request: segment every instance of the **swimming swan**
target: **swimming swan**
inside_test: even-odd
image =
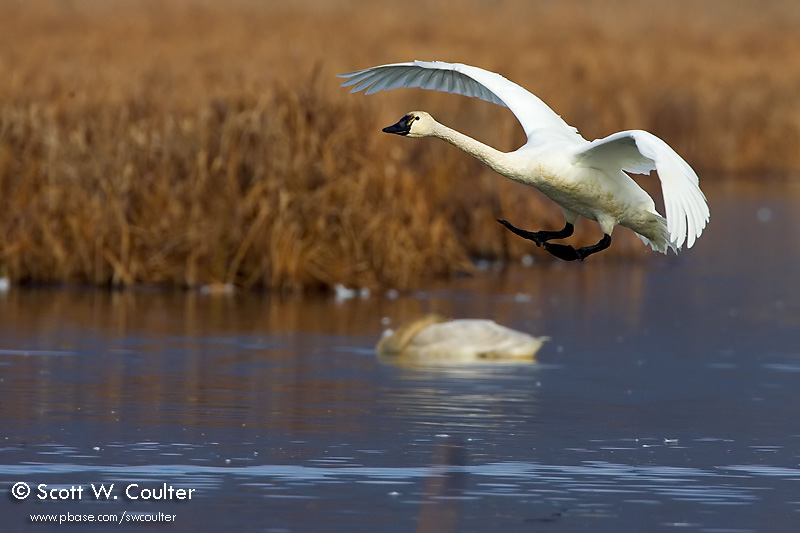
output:
[[[354,86],[351,93],[366,89],[366,94],[402,87],[415,87],[454,93],[474,97],[509,108],[520,122],[528,141],[516,151],[504,153],[437,122],[427,112],[413,111],[382,131],[410,137],[439,137],[478,159],[500,174],[515,181],[535,187],[562,207],[566,224],[562,230],[533,232],[520,229],[504,220],[497,220],[512,232],[541,246],[553,255],[564,260],[581,260],[610,246],[613,227],[620,225],[631,229],[654,250],[665,253],[670,249],[676,252],[685,244],[691,248],[709,220],[709,210],[706,199],[699,187],[697,174],[678,154],[661,139],[646,131],[634,130],[620,132],[589,142],[536,96],[498,74],[475,67],[457,63],[412,61],[379,66],[340,75],[347,79],[341,86]],[[580,248],[547,242],[571,236],[578,216],[597,221],[604,235],[597,244]],[[647,174],[655,169],[660,179],[667,217],[663,217],[657,211],[653,199],[625,173]]]
[[[448,320],[437,314],[423,316],[403,325],[395,331],[388,330],[376,345],[376,352],[379,357],[391,362],[400,362],[413,365],[474,365],[516,362],[533,362],[536,353],[548,337],[535,337],[500,325],[491,320],[475,319]]]

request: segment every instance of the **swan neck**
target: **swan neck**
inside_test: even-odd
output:
[[[436,126],[432,133],[435,136],[453,145],[484,163],[497,172],[504,175],[507,173],[505,167],[506,154],[453,129],[436,122]]]

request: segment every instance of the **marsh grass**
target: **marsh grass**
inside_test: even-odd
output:
[[[445,143],[407,141],[378,133],[408,110],[425,107],[441,120],[505,150],[524,142],[512,115],[494,106],[447,95],[404,90],[366,98],[341,90],[333,74],[375,64],[413,58],[464,60],[501,72],[535,91],[591,139],[625,128],[649,129],[667,140],[703,174],[797,173],[800,168],[800,42],[795,25],[800,7],[778,1],[752,21],[742,4],[713,2],[698,12],[683,2],[636,11],[633,3],[614,0],[612,12],[628,9],[622,32],[604,4],[499,2],[489,14],[482,2],[467,2],[458,14],[438,0],[413,13],[371,2],[300,2],[281,7],[244,0],[223,7],[211,2],[17,2],[6,0],[0,30],[0,210],[0,265],[14,282],[72,282],[108,286],[160,284],[188,287],[227,283],[246,288],[305,290],[335,285],[409,288],[427,279],[472,271],[474,258],[508,259],[531,253],[545,261],[547,257],[500,228],[493,220],[501,216],[529,228],[561,226],[560,209],[530,189],[503,180]],[[620,231],[608,256],[650,254],[630,232]],[[403,39],[384,39],[399,20],[409,21]],[[593,224],[584,224],[578,238],[592,243],[599,235]],[[522,13],[532,22],[528,29],[512,23]],[[529,51],[524,62],[507,51],[513,49]]]

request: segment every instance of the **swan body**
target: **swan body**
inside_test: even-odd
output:
[[[583,259],[610,246],[613,228],[618,225],[630,228],[647,244],[659,252],[678,251],[684,245],[691,248],[709,221],[709,209],[695,172],[667,143],[651,133],[641,130],[622,131],[594,141],[586,140],[536,96],[498,74],[475,67],[456,63],[414,61],[379,66],[340,75],[346,79],[342,86],[353,86],[351,92],[366,90],[367,94],[402,87],[416,87],[476,97],[509,108],[521,123],[528,141],[516,151],[502,152],[437,122],[427,112],[413,111],[382,131],[412,137],[438,137],[468,153],[509,179],[535,187],[562,207],[566,223],[562,230],[532,232],[520,229],[503,220],[498,221],[516,234],[546,248],[552,255],[567,260]],[[597,221],[605,236],[595,245],[577,249],[547,241],[571,236],[575,221],[580,216]],[[655,169],[660,179],[667,217],[658,214],[653,200],[627,173],[647,174]]]
[[[438,315],[433,314],[424,316],[402,326],[395,331],[387,331],[378,343],[376,349],[377,354],[384,359],[413,364],[481,364],[517,361],[533,361],[536,353],[548,337],[535,337],[500,325],[491,320],[473,319],[448,320]]]

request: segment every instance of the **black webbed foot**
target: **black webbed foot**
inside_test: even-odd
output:
[[[550,240],[568,237],[573,234],[574,226],[568,222],[563,229],[558,231],[547,231],[547,230],[535,232],[521,229],[516,227],[507,221],[501,219],[497,219],[498,222],[517,235],[523,238],[533,241],[537,246],[541,246]]]
[[[562,230],[554,231],[549,231],[545,230],[536,232],[521,229],[516,227],[507,221],[502,219],[497,219],[498,222],[518,236],[535,242],[537,246],[544,246],[547,251],[557,258],[567,261],[583,260],[591,254],[596,253],[609,247],[611,243],[611,238],[609,234],[604,234],[603,238],[595,245],[577,248],[567,245],[549,243],[548,240],[565,238],[573,235],[574,227],[571,223],[567,222]]]
[[[553,255],[558,258],[566,261],[583,260],[590,255],[603,250],[609,247],[611,243],[611,239],[610,235],[605,234],[597,244],[576,249],[571,246],[567,245],[545,243],[544,245],[546,250]]]
[[[497,221],[509,230],[521,237],[533,241],[537,246],[541,246],[545,241],[541,237],[538,232],[533,232],[526,230],[521,229],[514,226],[506,220],[501,219],[497,219]]]
[[[577,249],[568,245],[545,243],[544,245],[546,250],[554,256],[565,261],[583,260],[584,256],[579,252],[584,248]]]

